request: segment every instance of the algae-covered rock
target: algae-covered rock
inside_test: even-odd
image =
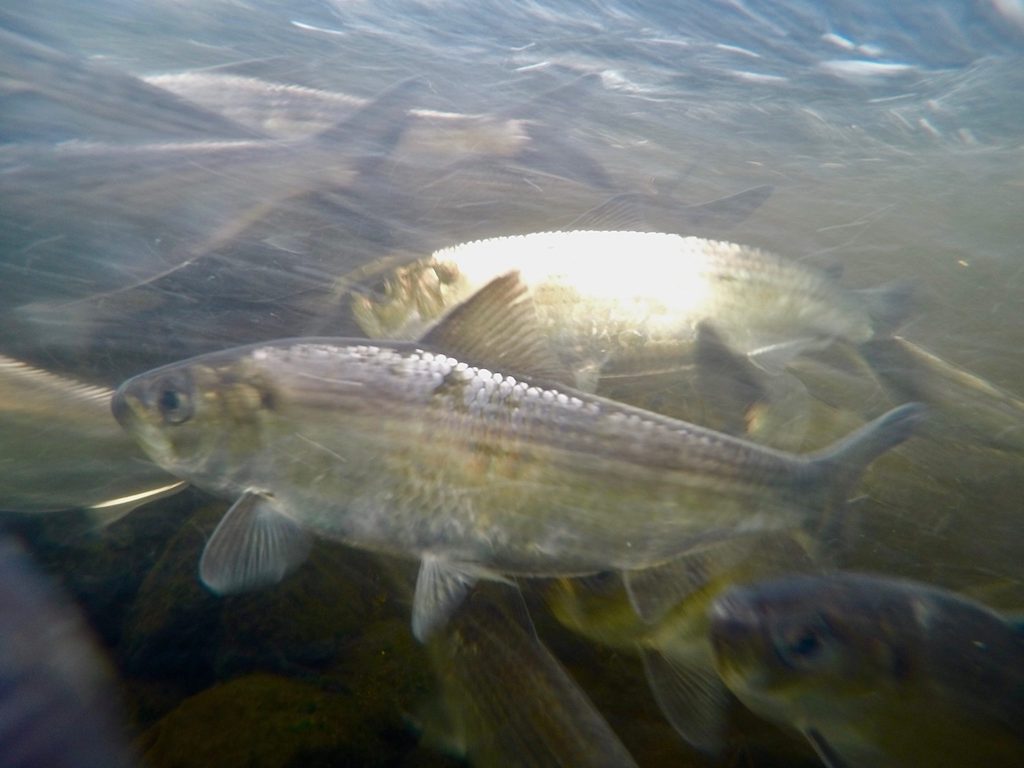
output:
[[[334,665],[325,675],[331,684],[341,687],[362,702],[368,713],[372,711],[384,723],[396,724],[404,721],[405,714],[414,711],[424,698],[433,694],[435,683],[426,650],[412,637],[408,616],[389,618],[367,626],[361,634],[350,642],[338,656]]]
[[[396,616],[398,609],[390,600],[390,589],[374,559],[363,552],[322,540],[316,542],[308,560],[295,572],[276,585],[250,593],[223,598],[221,602],[221,624],[223,640],[217,652],[218,676],[226,676],[257,670],[292,673],[322,669],[330,665],[365,627],[380,619]]]
[[[211,502],[199,508],[179,529],[177,533],[168,543],[140,587],[128,618],[124,634],[124,663],[130,674],[151,679],[171,679],[182,684],[188,694],[208,686],[213,680],[213,657],[219,634],[220,601],[200,584],[198,577],[198,560],[206,539],[203,531],[215,525],[225,508],[223,502]]]
[[[385,741],[380,730],[365,725],[362,702],[352,697],[328,694],[310,684],[268,674],[254,674],[218,685],[188,699],[144,734],[137,743],[145,763],[155,768],[282,768],[289,766],[381,765],[396,758],[396,749]]]

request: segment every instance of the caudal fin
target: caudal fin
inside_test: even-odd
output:
[[[908,403],[891,410],[810,458],[808,466],[812,483],[817,486],[826,488],[833,502],[844,502],[869,465],[882,454],[907,440],[926,417],[927,407],[921,403]]]

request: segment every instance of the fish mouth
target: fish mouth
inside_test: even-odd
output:
[[[111,398],[111,411],[115,419],[125,431],[157,465],[174,474],[176,466],[173,445],[158,425],[152,423],[145,401],[137,392],[137,387],[133,386],[134,380],[130,380],[121,386]]]

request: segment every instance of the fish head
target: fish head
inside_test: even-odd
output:
[[[869,706],[909,678],[913,663],[907,650],[906,623],[900,614],[867,594],[849,591],[846,584],[815,576],[792,576],[772,581],[729,589],[712,603],[709,614],[711,642],[719,672],[726,684],[754,710],[765,712],[789,706],[805,714],[837,709],[838,703],[851,707]]]
[[[257,371],[246,370],[246,359],[223,358],[213,355],[165,366],[134,377],[122,384],[112,398],[112,414],[155,463],[181,478],[213,490],[226,484],[233,468],[244,467],[259,441],[264,412],[273,404],[274,392]]]
[[[430,258],[395,268],[382,277],[368,290],[352,297],[352,310],[354,318],[367,337],[408,340],[416,338],[437,321],[452,307],[469,297],[474,287],[454,262]]]

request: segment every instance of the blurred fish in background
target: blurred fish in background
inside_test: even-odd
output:
[[[5,535],[0,538],[0,765],[4,768],[125,768],[135,765],[116,717],[119,707],[106,660],[102,657],[92,634],[75,607],[38,570],[29,556],[14,539]]]
[[[173,494],[185,485],[150,462],[125,435],[110,414],[111,391],[54,375],[0,355],[0,510],[31,513],[86,508],[100,521],[109,523],[142,504]]]

